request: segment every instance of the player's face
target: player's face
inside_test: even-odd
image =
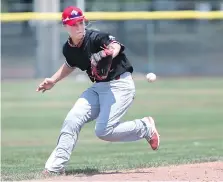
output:
[[[85,30],[85,28],[84,21],[79,22],[76,23],[72,26],[66,25],[65,27],[68,33],[71,37],[76,37],[78,40],[78,38],[82,38],[84,34]]]

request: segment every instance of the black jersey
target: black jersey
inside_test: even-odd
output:
[[[106,45],[106,46],[112,42],[116,42],[120,44],[121,45],[121,49],[118,55],[114,58],[113,57],[111,68],[107,78],[105,80],[101,80],[102,82],[106,81],[110,81],[114,79],[123,73],[128,71],[132,73],[133,72],[133,68],[126,56],[124,52],[125,47],[120,42],[116,41],[114,37],[108,33],[105,33],[100,31],[92,30],[88,30],[87,28],[86,32],[82,45],[79,47],[71,47],[67,40],[63,47],[63,54],[65,57],[67,66],[74,68],[76,67],[87,73],[92,82],[97,81],[95,82],[100,82],[96,80],[95,79],[91,73],[91,67],[90,58],[93,53],[96,53],[103,49],[104,45]]]

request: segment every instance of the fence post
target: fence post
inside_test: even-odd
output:
[[[36,21],[36,36],[37,46],[36,51],[35,72],[35,76],[36,78],[43,77],[47,77],[51,75],[55,70],[58,65],[57,63],[58,63],[60,52],[60,47],[59,49],[60,43],[60,36],[59,29],[58,25],[56,21],[40,20],[42,21]],[[59,0],[35,0],[35,4],[34,11],[37,12],[59,12],[60,3]]]

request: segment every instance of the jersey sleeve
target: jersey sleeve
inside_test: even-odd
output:
[[[101,33],[100,31],[96,37],[96,41],[95,39],[97,46],[102,47],[104,47],[105,44],[106,46],[110,44],[111,43],[116,43],[120,44],[121,48],[120,52],[123,52],[125,50],[125,46],[118,41],[117,41],[115,37],[108,33]]]
[[[77,67],[76,66],[75,62],[73,61],[75,60],[71,60],[68,55],[66,44],[63,46],[63,51],[62,51],[65,58],[65,63],[68,67],[73,68]]]

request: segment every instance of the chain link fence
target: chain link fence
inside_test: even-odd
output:
[[[126,54],[133,65],[136,73],[145,73],[149,71],[153,71],[159,75],[172,76],[223,76],[223,58],[222,60],[223,40],[222,36],[223,28],[223,20],[197,20],[144,20],[136,21],[132,20],[120,21],[96,21],[91,23],[89,28],[98,29],[111,33],[122,43],[126,46]],[[11,78],[35,78],[49,76],[55,72],[64,61],[62,53],[62,46],[67,38],[67,34],[64,30],[60,22],[52,21],[47,24],[43,24],[39,22],[31,20],[27,22],[22,22],[2,23],[1,29],[2,51],[1,59],[2,63],[2,79]],[[204,3],[199,6],[192,1],[182,1],[182,4],[173,2],[168,4],[163,1],[142,1],[138,2],[137,7],[135,2],[122,2],[120,6],[119,1],[110,2],[109,6],[105,6],[96,1],[90,1],[86,6],[86,10],[90,11],[121,11],[132,10],[137,11],[154,10],[170,10],[183,9],[183,3],[188,5],[187,9],[194,8],[205,10],[211,10],[221,8],[221,1],[217,1],[211,6]],[[65,4],[61,3],[61,9],[70,4],[69,1]]]

